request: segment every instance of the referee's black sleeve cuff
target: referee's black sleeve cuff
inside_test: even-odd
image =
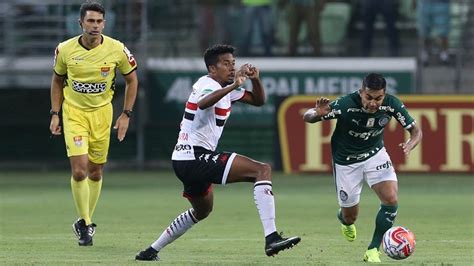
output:
[[[130,71],[130,72],[123,74],[123,76],[126,76],[132,73],[137,70],[137,67],[135,67],[135,68]]]
[[[61,77],[65,77],[67,74],[68,73],[64,74],[61,74],[57,73],[53,68],[53,72],[57,75]]]

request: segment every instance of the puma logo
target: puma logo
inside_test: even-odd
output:
[[[385,215],[388,215],[385,219],[393,225],[395,219],[397,215],[397,212],[392,213],[390,212],[385,212]]]
[[[361,119],[357,120],[356,119],[352,119],[352,123],[353,122],[359,126],[359,121],[360,123]]]

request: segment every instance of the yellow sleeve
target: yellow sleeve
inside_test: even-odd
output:
[[[118,68],[121,74],[126,75],[130,73],[136,69],[137,67],[137,63],[132,53],[128,50],[126,46],[122,44],[123,49],[120,53],[119,60]]]
[[[54,62],[54,67],[53,69],[55,73],[61,76],[63,76],[67,74],[67,67],[64,60],[64,51],[62,51],[61,46],[61,44],[60,44],[56,47],[55,51]]]

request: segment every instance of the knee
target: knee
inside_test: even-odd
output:
[[[271,181],[272,171],[272,169],[270,165],[266,163],[260,163],[258,171],[256,181],[260,181],[265,180]]]
[[[94,170],[89,170],[89,179],[93,180],[94,181],[100,181],[102,178],[102,173],[101,169],[92,169]]]
[[[398,205],[398,194],[396,189],[391,189],[391,190],[385,193],[384,194],[381,198],[381,200],[382,204],[390,206],[394,206]]]
[[[72,176],[75,181],[80,181],[84,180],[87,176],[87,171],[85,169],[79,168],[77,169],[73,169],[72,172]]]
[[[398,196],[395,194],[391,195],[390,195],[384,198],[384,201],[382,203],[385,205],[391,206],[395,206],[398,205]]]

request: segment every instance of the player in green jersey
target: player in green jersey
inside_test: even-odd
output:
[[[123,110],[117,119],[114,127],[118,132],[118,140],[122,141],[126,135],[133,106],[137,95],[138,81],[136,72],[137,64],[133,56],[123,43],[102,34],[105,24],[105,11],[103,6],[95,2],[89,1],[81,5],[79,24],[82,29],[82,34],[60,43],[56,49],[54,63],[54,68],[51,86],[51,115],[50,130],[53,135],[60,135],[62,130],[60,124],[59,111],[62,110],[62,121],[67,153],[71,167],[71,188],[79,219],[73,223],[73,231],[79,237],[78,245],[83,246],[91,246],[96,225],[92,221],[92,216],[100,195],[102,184],[103,169],[107,159],[110,140],[110,134],[113,112],[111,103],[115,90],[115,79],[117,70],[123,75],[126,83]]]
[[[364,256],[364,262],[380,262],[379,249],[384,232],[392,227],[398,208],[398,189],[397,178],[390,158],[384,147],[383,136],[384,129],[392,117],[396,119],[400,125],[410,133],[410,140],[399,144],[406,156],[419,143],[422,137],[422,132],[408,112],[402,102],[396,97],[386,93],[386,80],[381,74],[370,73],[364,79],[361,88],[357,91],[341,97],[331,103],[327,98],[318,98],[314,107],[306,111],[303,117],[305,122],[312,123],[332,119],[337,119],[337,123],[331,139],[333,170],[340,208],[337,216],[341,223],[341,229],[343,234],[348,241],[354,241],[356,237],[356,229],[354,224],[357,218],[359,207],[360,195],[364,181],[372,188],[379,198],[381,203],[380,208],[375,220],[375,228],[372,240]]]

